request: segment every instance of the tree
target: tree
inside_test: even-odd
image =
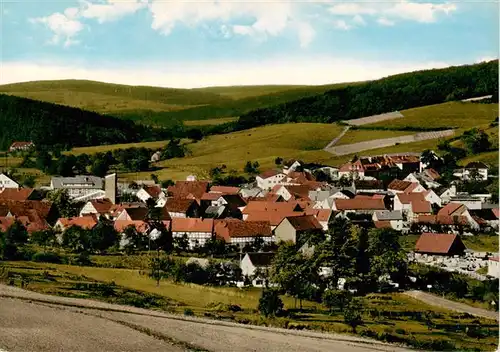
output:
[[[32,188],[34,187],[36,183],[36,179],[35,175],[31,174],[26,174],[23,179],[23,186],[27,187],[28,188]]]
[[[112,222],[106,219],[101,218],[97,224],[91,231],[92,249],[102,252],[106,251],[107,249],[118,244],[119,240],[118,234],[114,227]]]
[[[91,167],[91,173],[96,176],[100,177],[104,177],[108,172],[109,171],[109,167],[108,163],[104,160],[103,159],[99,159],[94,161]]]
[[[18,253],[18,248],[24,245],[28,242],[28,233],[26,229],[23,224],[16,220],[7,230],[3,235],[1,239],[2,244],[0,245],[1,253],[2,258],[7,260],[10,259],[15,259]]]
[[[62,236],[62,245],[67,248],[77,253],[88,252],[93,252],[92,242],[91,238],[90,231],[82,228],[78,226],[72,226],[65,230]]]
[[[167,187],[171,186],[175,185],[175,182],[169,179],[167,180],[161,181],[161,187],[164,188],[169,188]]]
[[[55,232],[51,229],[46,230],[38,231],[32,233],[30,237],[30,241],[41,246],[47,247],[48,246],[53,246],[56,242],[56,236]]]
[[[252,163],[251,161],[247,161],[244,167],[244,172],[248,174],[253,175],[259,173],[259,168],[260,164],[257,161]]]
[[[225,240],[218,238],[210,238],[210,239],[206,241],[204,246],[203,249],[204,252],[210,255],[222,255],[226,253],[226,244]]]
[[[167,145],[162,151],[162,159],[167,159],[184,157],[187,151],[187,150],[185,146],[180,144],[180,140],[178,139],[171,139]]]
[[[174,249],[178,252],[187,252],[189,249],[189,240],[186,234],[185,234],[181,237],[177,237],[173,238],[173,245]]]
[[[150,176],[151,180],[153,180],[155,184],[159,184],[159,179],[158,175],[154,174],[151,174]]]
[[[61,188],[60,190],[56,190],[52,191],[47,195],[48,199],[52,202],[56,209],[60,217],[66,217],[64,218],[70,217],[77,216],[78,211],[72,202],[66,190]]]
[[[283,158],[279,157],[278,156],[275,160],[276,167],[277,166],[278,166],[282,165],[283,161]]]
[[[195,141],[198,141],[203,139],[203,131],[197,128],[192,128],[187,131],[187,137]]]
[[[44,171],[48,170],[52,163],[52,158],[50,154],[46,151],[39,151],[36,156],[36,164],[37,168],[43,171]]]
[[[344,319],[345,323],[351,327],[353,333],[356,333],[356,329],[359,325],[363,324],[362,318],[361,316],[362,304],[360,300],[355,298],[351,300],[347,306],[343,309],[344,315]]]
[[[330,309],[330,313],[338,309],[342,312],[346,306],[349,304],[352,298],[349,291],[341,290],[326,290],[323,294],[322,298],[324,305]]]
[[[465,132],[464,133],[461,138],[466,145],[468,149],[470,154],[475,154],[487,151],[491,148],[491,143],[487,134],[483,130],[479,130],[476,128]]]
[[[266,317],[271,316],[276,316],[283,308],[283,303],[279,296],[278,291],[271,289],[264,289],[261,296],[259,300],[258,309],[260,313]]]

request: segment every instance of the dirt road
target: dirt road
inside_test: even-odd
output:
[[[367,339],[352,336],[249,326],[197,318],[186,317],[132,307],[115,305],[89,300],[68,298],[44,295],[7,286],[0,285],[0,351],[12,352],[23,351],[38,352],[55,351],[88,352],[105,351],[109,352],[148,351],[206,351],[237,352],[241,351],[266,352],[278,351],[295,352],[329,351],[344,352],[392,351],[409,351],[402,348]]]
[[[498,322],[499,318],[498,312],[491,311],[474,307],[464,304],[449,300],[435,295],[420,291],[408,291],[404,293],[409,296],[417,299],[425,303],[436,306],[455,311],[467,313],[477,316],[497,320]]]

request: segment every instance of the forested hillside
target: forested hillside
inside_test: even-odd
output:
[[[17,97],[0,94],[0,150],[5,150],[14,140],[23,141],[32,141],[37,145],[53,145],[57,144],[67,147],[133,142],[153,137],[155,132],[145,127],[126,121],[79,109]]]
[[[414,72],[396,75],[378,80],[355,85],[349,85],[330,90],[322,94],[252,111],[241,116],[238,122],[238,128],[242,129],[274,123],[299,122],[331,122],[356,118],[388,112],[467,98],[492,94],[498,100],[498,60],[485,63]]]

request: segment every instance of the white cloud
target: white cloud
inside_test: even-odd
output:
[[[386,18],[382,17],[377,19],[377,23],[384,26],[393,26],[395,24],[394,21],[392,21]]]
[[[394,2],[376,2],[372,1],[360,3],[338,4],[331,6],[328,11],[332,14],[338,16],[355,16],[359,15],[376,16],[380,16],[377,22],[384,25],[388,24],[393,25],[396,20],[405,20],[426,23],[435,22],[438,15],[443,14],[448,15],[457,9],[456,5],[452,3],[437,4],[429,2],[416,2],[402,0]],[[380,21],[381,17],[384,20]]]
[[[488,62],[494,60],[498,60],[498,55],[497,57],[489,56],[484,56],[479,58],[474,62],[479,63],[484,62]]]
[[[350,58],[343,59],[328,57],[319,57],[307,59],[293,58],[267,60],[258,62],[176,63],[169,62],[161,63],[146,63],[142,66],[126,67],[120,67],[115,64],[103,65],[97,68],[91,68],[81,64],[74,64],[7,62],[3,63],[0,78],[0,84],[37,80],[74,79],[85,79],[124,84],[188,88],[208,86],[241,85],[274,84],[307,84],[314,85],[375,79],[399,73],[432,68],[444,67],[457,63],[432,62],[416,63],[418,62],[383,61],[377,62],[368,60],[364,61]]]
[[[84,28],[83,24],[79,20],[75,19],[77,10],[74,8],[68,8],[62,13],[55,13],[49,16],[30,19],[30,22],[35,23],[41,23],[45,25],[54,33],[50,43],[54,44],[58,44],[63,41],[64,46],[69,46],[78,42],[72,38]]]
[[[363,17],[358,14],[353,17],[353,22],[358,25],[362,25],[362,26],[366,25],[366,22]]]
[[[84,1],[82,9],[80,11],[80,15],[85,18],[96,19],[100,23],[102,23],[115,20],[127,15],[132,14],[147,6],[147,1],[139,0],[108,0],[106,4],[101,4]]]
[[[353,27],[350,25],[349,26],[345,20],[335,20],[334,23],[334,27],[338,29],[345,30],[349,30]]]
[[[299,22],[297,25],[297,29],[299,37],[300,46],[303,48],[307,47],[310,44],[314,37],[316,33],[314,29],[309,23],[305,22]]]

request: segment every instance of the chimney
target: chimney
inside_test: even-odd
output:
[[[105,178],[105,197],[109,199],[114,204],[116,203],[117,185],[117,177],[116,173],[112,173],[114,174],[106,175]]]

